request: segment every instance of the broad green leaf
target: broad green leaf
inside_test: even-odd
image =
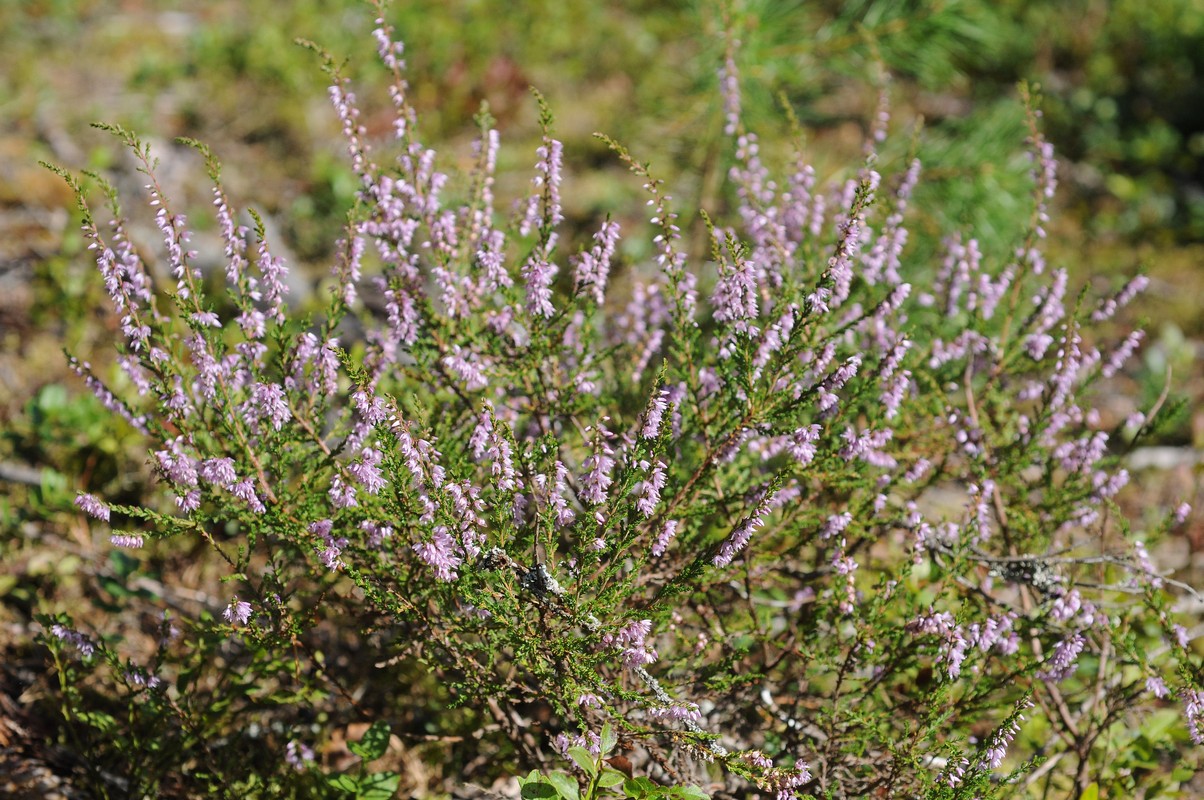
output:
[[[1190,766],[1181,764],[1172,770],[1170,776],[1173,781],[1181,782],[1185,782],[1191,779],[1197,772]]]
[[[573,761],[592,778],[597,772],[597,765],[594,758],[590,752],[584,748],[577,746],[569,749],[568,754]]]
[[[118,598],[131,596],[132,593],[119,581],[108,576],[99,576],[98,581],[105,590],[114,597]]]
[[[1093,782],[1087,786],[1079,796],[1079,800],[1098,800],[1099,794],[1099,788],[1098,783]]]
[[[358,742],[351,743],[347,746],[351,752],[360,757],[365,761],[372,761],[382,756],[387,750],[390,738],[390,726],[383,721],[379,720],[371,725]]]
[[[555,787],[559,795],[566,800],[578,800],[579,796],[578,786],[576,780],[567,774],[561,771],[557,771],[550,773],[547,777],[548,781]]]
[[[610,723],[606,723],[602,728],[601,737],[601,753],[605,755],[611,752],[617,743],[617,739],[613,727]]]
[[[349,793],[354,794],[358,791],[359,783],[356,778],[348,774],[339,774],[341,775],[331,776],[327,779],[329,784],[334,787]]]
[[[625,781],[625,777],[621,772],[608,769],[604,770],[598,781],[598,785],[604,788],[609,788],[621,784]]]
[[[367,776],[361,781],[357,799],[362,800],[389,800],[395,796],[401,779],[401,775],[393,772],[382,772]]]
[[[650,791],[657,787],[650,780],[644,777],[640,777],[626,780],[623,785],[625,794],[629,798],[645,798]]]
[[[525,800],[551,800],[558,797],[559,795],[554,785],[541,778],[534,780],[530,780],[521,789],[520,796]]]

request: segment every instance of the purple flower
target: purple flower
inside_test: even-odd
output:
[[[110,536],[110,543],[116,547],[127,548],[139,548],[143,546],[144,540],[143,536],[135,534],[114,534]]]
[[[85,635],[60,624],[51,625],[51,633],[57,638],[67,644],[75,647],[84,658],[89,658],[95,654],[96,650],[95,644]]]
[[[224,457],[207,459],[201,463],[198,473],[200,478],[213,485],[225,488],[232,486],[237,480],[233,459]]]
[[[594,237],[596,243],[593,248],[580,256],[576,264],[575,279],[577,291],[588,290],[596,303],[602,304],[610,268],[610,264],[619,236],[619,225],[607,219]]]
[[[526,288],[526,307],[529,313],[535,316],[547,318],[552,316],[555,312],[552,302],[552,284],[557,268],[535,252],[523,266],[522,271]]]
[[[765,332],[754,359],[754,380],[758,380],[762,376],[764,368],[769,362],[773,355],[781,350],[782,346],[788,341],[794,327],[798,306],[792,303]]]
[[[359,527],[368,534],[368,545],[372,547],[379,547],[383,541],[391,537],[394,532],[393,526],[383,525],[371,520],[362,520]]]
[[[656,391],[651,399],[645,412],[645,420],[640,433],[642,438],[651,440],[658,436],[663,415],[669,405],[669,392],[665,388]]]
[[[1019,722],[1024,719],[1023,714],[1017,714],[994,733],[980,761],[980,766],[985,769],[997,769],[1002,763],[1008,747],[1020,730]]]
[[[1076,633],[1056,644],[1052,652],[1045,661],[1045,667],[1037,676],[1043,680],[1057,682],[1064,680],[1074,673],[1078,657],[1084,648],[1086,641],[1082,635]]]
[[[1204,745],[1204,693],[1198,689],[1185,687],[1180,691],[1185,707],[1185,715],[1190,735],[1194,743],[1198,745]]]
[[[74,504],[87,514],[92,517],[106,522],[110,521],[110,510],[108,506],[92,494],[84,493],[79,493],[75,499]]]
[[[816,444],[819,440],[820,426],[815,423],[795,430],[788,447],[789,452],[798,462],[800,466],[805,466],[811,463],[817,453],[817,448]]]
[[[742,753],[742,759],[751,765],[760,769],[765,770],[772,769],[774,765],[772,760],[759,750],[753,750]]]
[[[846,446],[840,451],[841,456],[848,461],[861,460],[873,466],[885,469],[892,469],[897,465],[895,459],[882,450],[893,439],[893,431],[889,429],[867,431],[859,435],[850,426],[842,435],[846,442]]]
[[[679,722],[683,721],[698,722],[702,719],[701,711],[697,703],[676,704],[650,708],[647,713],[653,719]]]
[[[343,563],[340,558],[342,550],[341,545],[347,540],[339,539],[341,540],[328,539],[327,545],[319,554],[320,559],[326,568],[332,570],[337,570],[343,568]]]
[[[1143,275],[1138,275],[1129,281],[1115,296],[1108,298],[1101,303],[1100,307],[1092,313],[1092,322],[1102,322],[1114,316],[1118,310],[1126,305],[1148,287],[1149,279]]]
[[[827,539],[840,534],[844,532],[852,520],[852,514],[846,511],[838,515],[830,516],[821,530],[821,537]]]
[[[344,136],[348,143],[348,147],[354,170],[367,182],[369,173],[375,171],[375,166],[369,164],[367,150],[362,141],[367,132],[358,120],[359,112],[354,94],[347,89],[345,79],[338,79],[328,90],[331,101],[342,124]]]
[[[469,443],[474,458],[479,460],[486,456],[491,460],[491,473],[496,480],[496,486],[502,492],[512,492],[519,488],[519,481],[513,458],[513,449],[510,441],[497,431],[494,421],[492,403],[486,401],[486,408],[482,411]]]
[[[568,468],[558,460],[555,464],[555,477],[548,501],[555,515],[557,527],[563,527],[573,522],[575,518],[575,513],[568,505],[566,498],[569,491],[568,480]]]
[[[1064,299],[1067,286],[1068,274],[1066,270],[1060,269],[1054,272],[1054,279],[1052,284],[1033,298],[1038,307],[1038,315],[1035,329],[1026,340],[1026,349],[1032,360],[1041,360],[1049,346],[1054,342],[1048,333],[1065,315]]]
[[[884,408],[886,419],[892,419],[896,417],[911,383],[911,370],[903,370],[887,380],[880,396],[880,402]]]
[[[198,484],[197,460],[184,453],[184,443],[181,436],[166,443],[170,449],[156,451],[154,455],[163,473],[169,481],[184,487],[192,487]]]
[[[235,320],[240,327],[244,335],[251,339],[260,339],[265,335],[266,321],[266,317],[262,312],[256,309],[248,309],[239,315]]]
[[[585,473],[581,480],[581,498],[584,502],[595,505],[605,502],[608,490],[613,481],[611,472],[615,465],[612,448],[608,441],[614,435],[600,423],[596,428],[594,440],[594,452],[581,463]]]
[[[144,434],[148,433],[145,415],[140,415],[135,416],[126,405],[109,391],[101,381],[92,374],[90,364],[86,362],[81,363],[71,358],[69,363],[73,371],[82,378],[89,389],[105,408],[127,420],[134,428]],[[188,407],[187,398],[184,398],[184,406]]]
[[[285,319],[283,298],[288,293],[284,280],[288,273],[288,269],[281,257],[273,256],[269,248],[268,243],[265,239],[260,241],[257,250],[257,257],[256,264],[263,278],[262,284],[264,300],[269,303],[271,316],[280,324]]]
[[[580,747],[588,751],[595,759],[601,754],[601,741],[599,736],[591,731],[587,731],[583,734],[567,735],[563,733],[558,734],[553,741],[553,748],[562,756],[567,758],[569,750],[574,747]]]
[[[652,625],[651,620],[646,619],[631,622],[625,626],[615,635],[608,634],[603,637],[603,644],[612,645],[619,649],[623,663],[630,668],[645,666],[656,661],[658,657],[657,652],[647,640],[651,632]]]
[[[486,387],[488,382],[482,369],[485,365],[485,360],[470,351],[462,349],[460,345],[453,345],[452,352],[444,357],[441,362],[444,367],[456,375],[465,385],[469,391],[476,391]]]
[[[190,513],[200,508],[201,494],[198,490],[193,490],[188,492],[181,496],[177,496],[175,500],[177,507],[183,512]]]
[[[194,312],[191,316],[191,320],[197,325],[203,327],[208,327],[221,328],[221,321],[217,314],[209,311]]]
[[[388,484],[378,466],[383,458],[381,452],[370,447],[365,447],[361,452],[360,459],[351,463],[348,467],[348,471],[366,490],[370,494],[375,495]]]
[[[187,336],[184,340],[190,351],[192,361],[196,367],[197,372],[196,389],[202,398],[212,400],[216,397],[217,387],[225,373],[222,364],[217,361],[204,337],[199,334]]]
[[[848,616],[853,613],[856,600],[855,574],[858,564],[855,560],[845,554],[846,541],[843,537],[834,553],[831,563],[835,573],[844,577],[844,595],[839,605],[840,612]]]
[[[751,513],[738,525],[721,545],[719,550],[712,560],[713,565],[720,568],[728,566],[737,554],[745,548],[755,530],[763,525],[765,516],[770,512],[769,504],[772,498],[769,492],[765,492]]]
[[[421,559],[434,569],[436,578],[441,581],[450,582],[457,578],[457,568],[461,565],[461,560],[454,552],[455,542],[444,526],[439,526],[434,531],[429,541],[424,541],[414,545],[414,549]]]
[[[711,299],[715,310],[714,315],[715,320],[721,323],[730,323],[735,331],[749,331],[749,320],[755,320],[758,316],[758,291],[756,270],[752,264],[740,256],[733,254],[735,263],[731,265],[722,264],[720,278]]]
[[[385,401],[366,390],[359,390],[352,394],[352,401],[358,413],[369,425],[376,425],[386,420],[388,415],[388,410]]]
[[[250,603],[239,600],[236,594],[232,599],[230,603],[223,613],[224,618],[229,624],[243,625],[247,624],[251,617],[253,609]]]
[[[533,230],[544,227],[553,227],[559,224],[563,219],[560,200],[561,171],[563,158],[563,146],[561,142],[544,135],[542,144],[536,151],[539,160],[536,164],[537,173],[531,182],[535,191],[529,199],[526,213],[520,227],[521,235],[526,236]]]
[[[904,480],[913,483],[922,479],[932,467],[928,459],[920,458],[910,467],[904,475]]]
[[[247,503],[248,507],[256,513],[264,513],[267,509],[260,500],[253,487],[253,481],[249,478],[228,487],[229,491],[235,496]]]
[[[314,753],[312,749],[303,743],[294,740],[289,742],[286,747],[285,762],[296,771],[301,772],[305,770],[314,760]]]
[[[653,466],[649,478],[641,484],[636,505],[641,514],[646,518],[651,517],[660,499],[660,493],[666,482],[666,465],[658,459]]]
[[[154,689],[160,687],[161,681],[157,676],[147,674],[144,669],[132,667],[123,671],[123,676],[126,681],[133,686]]]
[[[319,557],[327,569],[334,570],[342,568],[343,564],[340,558],[342,550],[347,544],[347,538],[335,538],[332,534],[334,523],[332,519],[324,519],[310,523],[307,530],[324,540],[325,546],[319,553]]]
[[[595,694],[591,693],[582,693],[577,700],[578,705],[584,708],[601,708],[603,704],[602,699]]]
[[[254,406],[256,418],[266,417],[275,430],[279,431],[292,416],[282,387],[276,384],[257,383],[253,388],[251,402]]]
[[[330,487],[328,491],[328,496],[333,506],[337,508],[350,508],[359,506],[356,498],[356,491],[354,487],[349,485],[343,481],[342,477],[336,474],[332,477]]]
[[[739,76],[733,55],[734,47],[730,47],[723,66],[719,71],[719,83],[724,105],[725,122],[724,133],[728,136],[734,136],[739,128],[741,113],[741,105]]]
[[[1131,332],[1125,339],[1111,354],[1101,368],[1101,373],[1105,378],[1113,376],[1128,361],[1144,337],[1144,332],[1139,330]]]

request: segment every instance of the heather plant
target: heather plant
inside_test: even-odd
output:
[[[387,754],[391,735],[443,743],[452,768],[524,771],[523,796],[691,796],[750,785],[767,796],[1022,796],[1030,786],[1138,788],[1141,771],[1110,772],[1109,742],[1170,702],[1182,713],[1150,746],[1173,759],[1169,742],[1204,741],[1201,668],[1173,601],[1195,591],[1160,574],[1144,543],[1181,521],[1185,508],[1137,532],[1114,501],[1127,480],[1089,396],[1141,345],[1140,331],[1110,339],[1094,332],[1143,287],[1140,276],[1104,298],[1072,292],[1065,270],[1046,265],[1041,251],[1057,167],[1025,91],[1033,181],[1031,212],[1007,252],[984,252],[971,230],[947,232],[938,264],[909,261],[908,205],[922,170],[911,156],[886,168],[889,104],[880,102],[859,164],[823,183],[800,148],[796,163],[773,169],[742,120],[736,42],[729,41],[721,79],[725,133],[733,139],[730,204],[696,211],[704,248],[690,248],[672,197],[651,166],[607,139],[646,191],[650,231],[604,219],[576,253],[562,248],[563,158],[551,111],[537,94],[543,133],[528,193],[508,209],[494,194],[499,135],[484,111],[467,179],[456,184],[421,140],[398,44],[382,10],[375,33],[378,56],[391,74],[392,140],[371,141],[343,66],[319,49],[359,190],[334,262],[325,313],[304,317],[289,307],[285,265],[253,212],[244,221],[224,193],[218,159],[195,140],[213,182],[213,213],[224,244],[223,275],[205,276],[189,248],[190,224],[160,188],[150,147],[123,127],[105,125],[137,158],[164,247],[152,262],[133,244],[113,187],[90,174],[108,202],[108,224],[98,222],[81,179],[56,167],[79,197],[83,228],[121,325],[119,390],[81,362],[71,362],[106,407],[145,437],[164,496],[141,506],[83,494],[75,502],[123,549],[184,547],[200,539],[221,569],[224,597],[186,618],[177,612],[152,621],[154,652],[128,653],[118,631],[83,631],[68,616],[44,620],[67,729],[105,795],[392,796],[403,776],[370,765]],[[335,729],[352,721],[373,723],[337,764],[328,745]],[[652,235],[653,260],[627,263],[622,237]],[[1157,424],[1157,406],[1125,423],[1137,437]]]

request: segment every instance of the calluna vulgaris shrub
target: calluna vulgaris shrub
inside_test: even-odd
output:
[[[149,539],[202,539],[226,568],[225,597],[202,614],[166,617],[151,660],[131,661],[115,640],[78,630],[67,616],[45,621],[71,727],[109,792],[390,796],[400,777],[338,768],[321,754],[337,725],[376,722],[351,751],[372,760],[390,733],[439,742],[451,768],[489,776],[515,769],[573,769],[591,794],[620,782],[601,757],[642,779],[626,783],[632,796],[655,796],[660,785],[768,795],[973,797],[1012,796],[1052,771],[1084,787],[1104,768],[1106,734],[1159,704],[1178,703],[1191,738],[1204,740],[1204,694],[1170,590],[1113,500],[1126,480],[1083,393],[1117,371],[1141,340],[1139,332],[1097,349],[1086,334],[1141,290],[1140,277],[1110,297],[1068,296],[1066,271],[1047,267],[1041,247],[1056,165],[1029,103],[1035,205],[1013,254],[981,253],[969,231],[947,237],[940,264],[909,262],[907,208],[921,165],[883,177],[876,169],[889,115],[877,115],[861,165],[826,192],[805,159],[775,178],[742,123],[734,58],[721,72],[727,134],[734,139],[733,208],[700,211],[710,255],[690,254],[671,198],[649,168],[612,143],[646,190],[655,263],[623,264],[628,276],[611,287],[625,230],[608,218],[578,253],[560,250],[562,150],[546,109],[531,189],[508,220],[494,205],[498,135],[484,114],[471,177],[457,195],[418,135],[397,42],[382,16],[374,37],[391,74],[395,142],[371,148],[347,79],[326,59],[359,193],[332,269],[338,284],[318,322],[289,314],[283,264],[260,226],[242,227],[222,188],[218,163],[204,147],[224,251],[226,293],[206,291],[184,219],[160,189],[148,147],[114,126],[140,162],[165,248],[164,271],[152,270],[132,244],[111,188],[112,223],[98,225],[75,178],[86,234],[121,324],[120,360],[130,391],[111,393],[84,362],[73,364],[108,407],[144,434],[174,510],[115,505],[82,493],[79,508],[112,527],[116,547],[139,548]],[[559,773],[523,791],[578,791]]]

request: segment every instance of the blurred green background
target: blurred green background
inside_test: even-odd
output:
[[[996,265],[1008,258],[1030,200],[1020,79],[1040,86],[1045,129],[1059,156],[1060,182],[1047,248],[1049,264],[1070,268],[1073,287],[1116,288],[1140,268],[1152,277],[1151,290],[1124,314],[1120,326],[1148,320],[1147,345],[1099,402],[1109,421],[1156,402],[1170,367],[1169,419],[1158,435],[1163,468],[1140,477],[1126,502],[1132,512],[1199,496],[1199,454],[1204,446],[1204,314],[1204,0],[810,0],[596,2],[592,0],[416,0],[393,5],[388,16],[407,46],[408,77],[423,139],[441,152],[440,167],[453,173],[468,166],[474,115],[486,102],[502,134],[500,197],[517,197],[529,179],[539,133],[532,84],[548,98],[566,154],[566,243],[582,240],[610,212],[631,232],[642,209],[639,184],[591,133],[612,135],[667,181],[688,225],[693,207],[721,210],[729,199],[723,180],[730,156],[716,84],[725,16],[737,34],[747,123],[761,134],[768,160],[780,164],[795,141],[785,107],[803,124],[806,151],[823,180],[854,168],[886,74],[894,119],[883,162],[896,165],[914,145],[925,166],[911,218],[914,265],[930,261],[939,233],[971,231]],[[177,135],[201,139],[223,160],[226,187],[236,205],[258,207],[289,254],[302,297],[315,297],[355,189],[318,59],[293,39],[311,39],[341,58],[356,81],[370,137],[385,138],[390,128],[384,71],[375,60],[372,7],[345,0],[170,2],[75,0],[0,0],[0,561],[0,660],[36,659],[23,632],[32,614],[77,602],[108,558],[70,505],[77,488],[136,502],[151,481],[139,439],[107,414],[66,368],[63,346],[107,375],[117,323],[81,242],[71,194],[37,160],[108,173],[120,188],[140,243],[153,250],[156,236],[127,152],[88,123],[98,120],[126,125],[151,141],[174,209],[188,211],[201,239],[212,231],[209,186],[196,154],[172,142]],[[1204,546],[1204,529],[1197,514],[1175,551],[1185,567]],[[633,235],[623,244],[626,264],[646,255],[647,237]],[[78,557],[55,557],[67,544]]]

